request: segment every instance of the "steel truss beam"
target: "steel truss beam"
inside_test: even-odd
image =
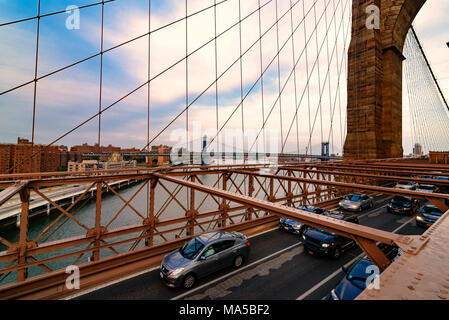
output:
[[[225,199],[242,204],[249,205],[256,209],[266,211],[276,215],[301,222],[311,226],[317,227],[355,240],[365,252],[370,259],[383,271],[391,263],[375,244],[376,241],[388,244],[395,243],[405,251],[410,251],[410,245],[414,237],[407,237],[384,231],[343,221],[325,216],[319,215],[283,205],[273,203],[269,201],[258,199],[235,193],[199,184],[160,174],[155,174],[159,179],[163,179],[174,183],[181,184],[189,188],[212,194]],[[261,175],[272,178],[279,177],[274,175]],[[412,247],[416,247],[416,242]]]
[[[10,263],[1,271],[3,275],[17,270],[17,284],[0,287],[0,296],[7,297],[10,288],[15,293],[9,297],[19,297],[20,288],[31,291],[38,295],[44,283],[34,278],[27,278],[27,268],[40,267],[48,273],[42,277],[49,281],[48,286],[57,285],[61,270],[52,270],[48,263],[74,256],[76,265],[84,254],[93,254],[91,262],[79,266],[92,271],[88,276],[92,284],[114,272],[96,266],[104,265],[106,260],[99,255],[100,250],[111,250],[113,254],[109,261],[118,261],[122,258],[135,266],[142,266],[143,261],[134,263],[132,258],[142,254],[142,248],[137,247],[141,241],[145,241],[146,255],[151,258],[153,250],[157,251],[160,245],[154,243],[154,238],[159,237],[167,244],[186,239],[199,232],[218,229],[230,229],[237,230],[242,228],[261,227],[266,224],[276,224],[278,219],[271,214],[289,218],[351,238],[366,252],[369,258],[383,271],[390,263],[374,242],[397,243],[407,254],[417,254],[426,243],[427,239],[414,236],[402,236],[306,212],[292,208],[296,203],[313,204],[326,200],[334,205],[343,192],[349,190],[364,190],[375,193],[412,196],[431,200],[441,208],[448,208],[441,199],[448,199],[448,195],[422,193],[363,184],[355,184],[313,179],[309,177],[333,180],[334,176],[342,174],[338,166],[329,170],[317,170],[318,166],[308,163],[298,163],[291,166],[277,166],[276,174],[262,174],[257,171],[267,165],[226,166],[206,167],[197,166],[160,170],[140,168],[97,173],[88,173],[72,176],[50,174],[27,181],[23,188],[17,189],[21,196],[22,206],[20,240],[16,243],[11,243],[6,239],[0,238],[0,242],[9,249],[0,254],[0,262]],[[28,240],[28,212],[30,191],[34,191],[60,212],[60,216],[34,240]],[[122,201],[123,205],[114,217],[118,216],[127,207],[142,219],[141,223],[108,230],[114,218],[102,224],[101,201],[102,185],[107,188]],[[65,184],[86,183],[86,190],[66,210],[50,199],[40,188]],[[70,212],[90,191],[96,184],[96,210],[94,227],[83,226]],[[72,238],[47,241],[55,230],[50,233],[50,229],[58,229],[65,223],[55,226],[62,217],[79,224],[86,233]],[[143,185],[129,199],[125,199],[111,186],[111,182],[126,179],[144,181]],[[138,212],[130,202],[146,185],[149,199],[147,212]],[[171,203],[179,204],[181,213],[179,217],[161,220],[163,214]],[[156,187],[169,193],[166,200],[157,211],[154,201]],[[37,260],[37,255],[77,246],[83,247],[53,257]],[[205,212],[199,211],[207,197],[212,200],[218,209]],[[382,176],[364,174],[358,178],[364,183],[378,179],[389,180]],[[203,175],[215,175],[218,179],[206,185],[200,180]],[[182,203],[178,192],[183,188],[190,196],[189,201]],[[120,254],[114,247],[125,244],[132,244],[128,251]],[[114,263],[115,267],[131,271],[134,267]],[[162,180],[174,183],[176,187],[171,191]],[[170,241],[166,235],[176,232],[178,236]],[[12,186],[16,181],[6,181],[2,186]],[[206,193],[205,198],[200,201],[197,192]],[[44,234],[50,234],[42,242],[37,244]],[[129,238],[114,239],[123,235]],[[354,177],[351,172],[346,176]]]
[[[391,188],[376,186],[357,184],[345,183],[341,182],[307,179],[288,176],[264,174],[241,170],[233,170],[233,172],[243,174],[251,174],[259,176],[281,180],[301,182],[320,185],[324,185],[349,190],[357,190],[370,191],[384,194],[411,197],[418,199],[425,199],[430,201],[444,212],[449,211],[449,206],[444,203],[441,199],[449,200],[449,194],[434,193],[430,193],[406,190],[395,188]]]

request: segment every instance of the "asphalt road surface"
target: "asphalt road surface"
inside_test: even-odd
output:
[[[304,252],[303,246],[299,236],[276,229],[250,238],[251,250],[250,257],[240,269],[228,268],[198,281],[194,288],[189,290],[169,288],[160,280],[158,268],[149,271],[134,277],[73,298],[83,300],[93,299],[112,300],[116,299],[125,300],[145,299],[154,300],[184,299],[189,300],[266,300],[327,299],[331,290],[336,287],[344,275],[341,269],[343,265],[348,265],[363,256],[363,252],[359,247],[355,246],[343,253],[339,260],[334,260],[324,257],[312,256]],[[371,227],[401,234],[419,235],[425,230],[416,226],[414,216],[405,216],[388,213],[385,207],[391,197],[380,196],[375,198],[375,208],[358,213],[360,224]]]

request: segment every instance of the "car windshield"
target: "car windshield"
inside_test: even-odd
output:
[[[335,235],[334,233],[321,229],[313,227],[310,227],[310,229],[320,232],[324,233],[325,234],[331,235]]]
[[[435,207],[425,206],[422,210],[423,213],[429,214],[437,216],[441,216],[443,215],[442,211]]]
[[[204,244],[196,238],[192,238],[190,241],[186,242],[180,250],[181,255],[186,258],[191,260],[195,258],[201,251],[204,247]]]
[[[372,275],[373,270],[368,269],[369,266],[372,266],[372,263],[368,261],[366,262],[362,260],[358,263],[352,268],[347,276],[348,281],[349,280],[355,285],[361,289],[365,289],[366,287],[366,279],[370,276]]]
[[[420,184],[419,189],[425,190],[429,190],[433,191],[433,189],[434,187],[430,185],[421,185]]]
[[[359,195],[347,195],[345,198],[345,200],[355,201],[359,201],[361,200],[361,196]]]
[[[392,202],[395,202],[403,204],[409,204],[412,200],[411,198],[399,196],[395,196],[394,198],[393,196]]]

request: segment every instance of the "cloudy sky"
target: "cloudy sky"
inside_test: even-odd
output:
[[[221,133],[211,145],[243,145],[252,151],[267,149],[305,152],[307,148],[317,154],[320,141],[331,141],[331,152],[340,153],[345,134],[346,90],[346,52],[350,36],[350,0],[243,0],[239,11],[239,0],[218,0],[215,11],[213,0],[188,0],[187,45],[186,40],[185,0],[151,0],[151,38],[148,37],[148,0],[117,0],[104,5],[104,50],[102,70],[100,65],[102,6],[94,5],[80,9],[80,29],[68,30],[66,20],[73,18],[73,12],[46,16],[40,19],[39,46],[37,75],[43,78],[36,83],[35,138],[36,143],[47,144],[89,119],[93,118],[55,144],[71,145],[97,142],[99,101],[102,92],[101,144],[142,148],[147,144],[148,112],[148,89],[150,93],[150,114],[149,133],[152,144],[180,144],[192,139],[198,141],[206,133],[209,139],[215,137],[217,126]],[[7,93],[3,93],[34,79],[36,55],[36,18],[24,22],[2,25],[0,29],[0,142],[14,142],[18,137],[31,138],[33,121],[34,82]],[[428,0],[415,22],[415,26],[444,92],[449,95],[449,63],[447,46],[449,26],[445,13],[449,12],[449,2],[439,0]],[[38,11],[37,0],[0,0],[0,24],[36,16]],[[70,5],[83,6],[95,4],[97,0],[41,0],[41,15],[64,10]],[[407,107],[404,102],[404,149],[408,153],[411,149]],[[50,73],[87,58],[87,60],[60,72]],[[150,87],[146,86],[150,61]],[[100,70],[102,71],[102,83],[100,87]]]

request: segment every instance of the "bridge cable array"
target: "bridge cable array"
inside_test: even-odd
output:
[[[95,2],[79,7],[80,11],[101,5],[99,18],[100,36],[99,52],[43,74],[39,74],[40,24],[48,17],[68,13],[64,10],[41,14],[41,0],[36,0],[38,5],[37,16],[1,23],[0,28],[35,20],[37,25],[35,50],[34,79],[25,82],[0,91],[0,97],[29,85],[34,85],[33,112],[31,134],[31,143],[35,144],[36,118],[41,108],[36,98],[39,90],[38,82],[97,58],[99,62],[99,87],[97,111],[49,142],[46,147],[54,145],[96,119],[98,123],[96,139],[100,149],[102,140],[102,115],[143,89],[147,89],[147,111],[146,128],[140,128],[141,132],[146,132],[146,144],[140,150],[149,152],[149,147],[170,128],[174,129],[174,123],[185,113],[186,147],[192,140],[190,136],[191,123],[189,110],[215,86],[215,120],[216,134],[209,142],[217,141],[217,148],[221,145],[218,141],[220,133],[229,126],[233,117],[241,117],[241,134],[244,142],[248,125],[245,120],[250,109],[258,107],[245,102],[251,95],[260,94],[261,124],[255,128],[258,132],[254,140],[244,147],[247,153],[259,148],[259,137],[265,153],[267,146],[266,128],[273,125],[275,110],[279,110],[280,154],[286,152],[294,145],[299,155],[303,144],[306,155],[312,155],[314,143],[331,142],[332,153],[342,150],[345,136],[345,96],[339,90],[346,90],[346,75],[342,73],[346,66],[349,29],[351,25],[350,0],[286,0],[282,3],[278,0],[256,1],[257,6],[243,16],[242,1],[238,0],[238,20],[219,33],[217,26],[218,8],[234,0],[215,1],[209,5],[190,13],[188,9],[189,1],[185,0],[185,16],[179,18],[152,29],[152,19],[151,0],[148,0],[148,31],[105,49],[105,7],[121,3],[117,0]],[[146,37],[148,41],[148,75],[145,81],[108,105],[104,105],[104,56],[116,50]],[[159,129],[153,124],[151,90],[152,83],[185,62],[185,107]],[[168,28],[185,23],[185,55],[156,74],[152,74],[152,36]],[[215,80],[202,91],[196,93],[189,88],[190,58],[209,45],[214,46]],[[228,117],[222,120],[219,83],[234,66],[239,66],[239,86],[240,100]],[[189,38],[196,36],[189,29],[189,20],[207,12],[213,13],[214,22],[214,36],[194,49],[189,48]],[[218,40],[238,28],[238,57],[219,72],[219,50],[228,49],[219,47]],[[248,81],[244,76],[244,60],[257,46],[259,53],[260,73],[256,79]],[[258,37],[244,49],[243,42],[245,35],[243,24],[256,16],[258,20]],[[276,19],[263,30],[263,12],[270,10],[269,5],[274,5]],[[11,173],[29,159],[40,153],[40,149],[10,168]],[[277,91],[274,102],[267,111],[267,95]],[[267,58],[263,53],[269,45],[275,47],[274,55]],[[284,55],[288,55],[287,49],[291,47],[291,66],[286,66]],[[274,31],[276,40],[273,44],[265,40]],[[288,36],[280,34],[281,27],[290,29]],[[334,143],[335,131],[339,131],[339,143]],[[339,114],[339,127],[335,124],[337,109]],[[277,78],[276,85],[269,85],[273,78]],[[296,142],[292,138],[296,130]],[[293,102],[288,101],[290,93]],[[273,73],[271,67],[277,69]],[[308,132],[303,134],[306,127]]]
[[[421,44],[413,27],[412,27],[407,35],[404,47],[404,54],[406,58],[404,65],[404,73],[407,89],[409,106],[411,131],[413,144],[421,144],[424,155],[430,151],[445,151],[449,150],[449,141],[448,137],[449,129],[449,108]]]

